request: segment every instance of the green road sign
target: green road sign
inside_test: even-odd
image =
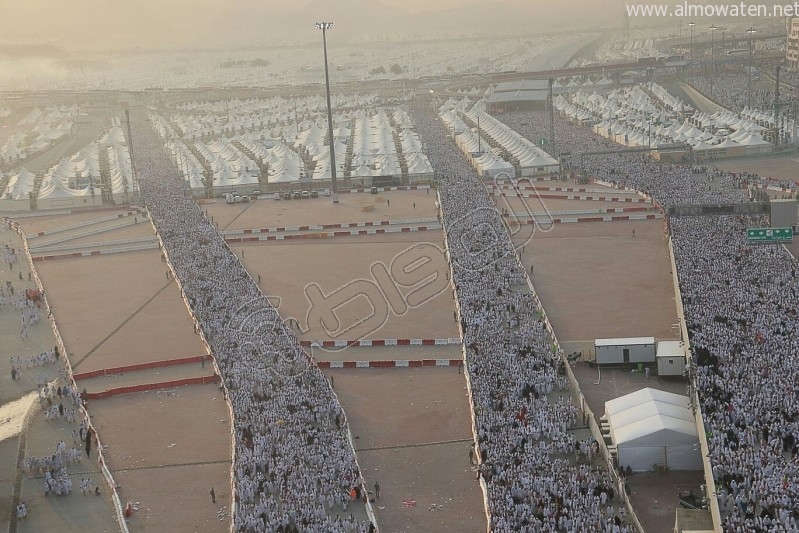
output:
[[[793,234],[792,228],[752,228],[747,230],[747,240],[750,242],[764,242],[768,243],[779,242],[792,242]]]
[[[542,137],[542,138],[539,139],[539,145],[542,147],[546,145],[547,143],[547,139]]]

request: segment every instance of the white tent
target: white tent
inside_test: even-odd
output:
[[[671,470],[702,470],[702,463],[696,422],[690,409],[688,397],[655,389],[646,388],[606,402],[606,417],[610,427],[610,434],[617,451],[619,465],[624,468],[628,466],[635,472],[649,471],[656,465],[662,465]]]

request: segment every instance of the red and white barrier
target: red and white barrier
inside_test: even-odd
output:
[[[276,233],[292,231],[320,231],[332,229],[357,228],[367,227],[392,226],[406,226],[415,224],[436,223],[437,219],[433,217],[402,220],[367,221],[347,223],[336,223],[328,224],[278,227],[249,229],[223,230],[218,233],[224,236],[247,234]]]
[[[430,189],[430,185],[421,185],[417,186],[416,185],[412,186],[406,186],[384,187],[377,187],[378,192],[400,191],[409,190],[423,190]],[[364,193],[371,192],[371,188],[360,188],[356,189],[347,189],[336,191],[340,194],[345,193]]]
[[[529,225],[534,223],[541,224],[580,223],[578,222],[603,222],[622,221],[643,220],[664,219],[663,213],[654,213],[652,214],[609,215],[585,217],[564,217],[554,218],[542,217],[542,220],[535,220],[531,219],[515,222]]]
[[[427,226],[395,227],[371,229],[318,232],[291,234],[264,235],[248,237],[226,237],[224,240],[228,243],[237,243],[267,241],[275,241],[301,239],[319,239],[349,236],[356,236],[429,231],[433,231],[442,229],[441,224],[432,224]]]
[[[493,197],[518,198],[516,197],[546,199],[567,200],[616,202],[633,203],[647,203],[645,199],[639,197],[629,196],[624,197],[618,196],[588,196],[571,193],[558,194],[546,193],[498,194],[493,193],[490,195]]]
[[[102,369],[87,372],[72,374],[75,381],[103,376],[112,375],[164,367],[174,366],[192,363],[200,363],[205,360],[210,361],[211,357],[207,355],[202,355],[166,360],[162,360],[136,364]]]
[[[309,347],[332,348],[357,347],[386,346],[430,346],[453,345],[460,345],[462,342],[460,338],[415,339],[406,338],[404,339],[372,339],[350,340],[300,340],[301,346]]]
[[[388,360],[366,361],[319,361],[316,363],[319,368],[328,369],[368,368],[398,368],[421,367],[440,367],[463,366],[463,359],[421,359],[417,360]]]

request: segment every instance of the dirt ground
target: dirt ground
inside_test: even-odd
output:
[[[345,409],[355,440],[358,458],[371,489],[376,481],[380,484],[381,495],[376,504],[377,517],[383,532],[410,531],[486,531],[486,521],[481,490],[468,459],[468,452],[472,441],[470,409],[464,376],[455,368],[404,368],[400,369],[366,369],[332,370],[325,373],[334,377],[335,390]]]
[[[261,275],[263,292],[280,298],[279,312],[284,319],[295,317],[300,324],[301,338],[315,340],[339,340],[402,338],[442,338],[459,337],[457,325],[453,318],[454,302],[448,277],[448,268],[441,243],[444,235],[439,232],[425,232],[412,235],[393,234],[330,239],[322,243],[304,243],[300,245],[277,242],[250,244],[234,248],[253,278]],[[429,261],[418,269],[418,273],[402,276],[403,265],[414,266],[419,261]],[[321,310],[334,309],[337,320],[325,320]],[[426,277],[435,273],[438,278],[428,284]]]
[[[414,191],[389,191],[374,195],[367,193],[357,193],[339,194],[339,204],[333,204],[329,197],[294,200],[260,200],[244,204],[227,204],[222,200],[216,200],[211,203],[203,203],[202,206],[219,226],[220,230],[269,228],[278,227],[392,220],[391,221],[422,218],[435,218],[438,212],[435,206],[436,191],[427,189]],[[370,204],[375,208],[370,211],[363,211],[365,204]]]
[[[90,401],[88,408],[124,503],[131,500],[138,508],[129,524],[132,531],[227,531],[228,527],[229,498],[231,455],[230,414],[217,385],[194,385],[180,388]],[[78,372],[206,354],[174,281],[166,280],[166,269],[157,250],[36,263],[74,369]],[[28,520],[20,524],[20,531],[67,530],[87,529],[93,531],[116,530],[107,487],[100,477],[95,462],[84,460],[73,473],[74,493],[59,500],[43,497],[38,474],[24,475],[21,494],[32,513]],[[202,368],[199,363],[130,373],[86,382],[87,388],[105,389],[120,385],[147,383],[213,374],[212,364]],[[52,434],[52,424],[41,417],[35,417],[28,431],[28,453],[35,456],[48,455],[59,436]],[[30,232],[109,216],[105,213],[94,213],[57,217],[28,219],[26,227]],[[94,241],[152,234],[152,225],[141,221],[137,227],[119,229],[108,223],[109,229],[95,236],[75,239]],[[90,475],[103,492],[103,498],[85,497],[77,491],[81,473]],[[211,505],[208,492],[214,486],[219,505]],[[41,349],[53,347],[51,339]]]
[[[217,519],[217,511],[225,505],[229,510],[231,453],[231,441],[229,412],[217,384],[195,385],[116,397],[92,402],[89,410],[107,449],[109,465],[120,487],[120,499],[139,502],[140,509],[130,522],[131,531],[226,531],[229,523]],[[209,493],[212,486],[217,494],[217,505],[212,505]]]
[[[560,341],[568,351],[590,349],[595,338],[653,336],[659,339],[675,339],[678,332],[671,327],[677,320],[669,257],[662,220],[557,224],[550,232],[538,232],[527,244],[521,256],[524,266],[534,268],[532,281]],[[637,237],[631,237],[634,228]]]
[[[160,360],[200,355],[205,353],[198,336],[194,334],[193,325],[175,282],[166,279],[166,266],[160,260],[160,254],[156,249],[129,253],[65,259],[37,263],[37,270],[43,282],[52,310],[69,351],[74,371],[79,372]]]

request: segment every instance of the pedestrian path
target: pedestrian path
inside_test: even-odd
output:
[[[73,524],[75,528],[90,531],[118,531],[108,490],[95,457],[89,460],[84,456],[81,462],[67,467],[74,484],[73,493],[65,496],[45,498],[42,488],[44,478],[41,473],[26,471],[23,467],[29,457],[46,457],[54,454],[56,444],[61,440],[71,443],[70,432],[76,426],[63,419],[46,420],[36,392],[38,381],[49,381],[55,387],[67,383],[63,357],[51,363],[24,365],[16,380],[10,380],[10,358],[17,355],[25,360],[54,348],[57,342],[50,327],[46,309],[42,309],[39,322],[29,327],[25,336],[19,334],[19,313],[12,304],[0,305],[0,345],[3,349],[0,364],[4,385],[0,387],[0,405],[8,406],[16,399],[24,397],[33,398],[14,412],[15,438],[8,436],[16,446],[13,453],[1,454],[2,470],[13,472],[8,509],[10,513],[0,513],[0,518],[7,518],[8,532],[51,531],[63,529],[65,523]],[[4,224],[0,228],[0,242],[13,248],[19,256],[13,265],[3,263],[0,269],[0,285],[6,288],[6,281],[12,282],[16,295],[36,286],[36,273],[32,271],[24,250],[24,242],[17,232]],[[78,494],[81,476],[93,478],[94,485],[101,488],[100,497],[81,499],[82,495]],[[29,513],[20,521],[13,511],[23,501]]]

